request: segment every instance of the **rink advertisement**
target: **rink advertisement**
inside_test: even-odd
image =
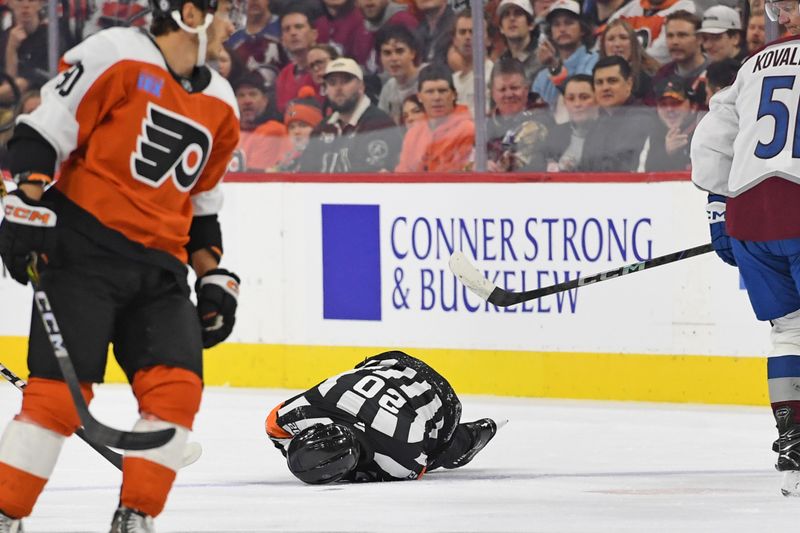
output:
[[[755,322],[735,271],[710,254],[504,308],[488,305],[458,282],[446,266],[452,251],[461,250],[495,285],[517,292],[549,286],[708,242],[704,195],[684,180],[652,183],[227,183],[222,219],[226,253],[223,264],[242,276],[242,293],[235,332],[226,347],[208,353],[207,376],[216,368],[226,373],[221,382],[255,385],[301,386],[306,383],[283,379],[294,372],[288,366],[308,359],[313,370],[341,369],[341,358],[363,357],[382,347],[403,347],[440,355],[443,364],[479,368],[508,365],[528,375],[496,379],[500,387],[486,386],[476,373],[454,374],[473,392],[528,394],[530,386],[543,395],[662,400],[645,392],[610,393],[614,383],[569,394],[574,379],[591,380],[620,371],[608,361],[628,369],[639,360],[643,372],[665,372],[657,366],[677,357],[714,377],[729,372],[702,361],[737,361],[740,368],[758,367],[768,344],[768,329]],[[18,308],[30,308],[28,292],[7,279],[0,282],[0,298]],[[25,336],[28,312],[5,317],[0,335]],[[239,352],[259,369],[235,372],[213,353]],[[565,392],[558,392],[559,382],[532,375],[531,365],[560,373]],[[263,364],[262,352],[290,361]],[[758,403],[749,397],[741,403]]]
[[[235,334],[242,342],[347,346],[414,346],[435,348],[667,354],[760,355],[766,342],[741,330],[753,331],[752,316],[735,270],[708,255],[506,308],[486,304],[456,281],[446,265],[453,250],[462,250],[495,284],[516,292],[550,285],[708,242],[703,195],[687,182],[638,184],[229,184],[224,222],[227,261],[244,272],[243,307],[264,294],[269,303],[242,315]]]

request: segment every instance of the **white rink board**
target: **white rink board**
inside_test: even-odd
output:
[[[233,183],[225,185],[226,200],[222,215],[226,254],[223,265],[242,275],[242,293],[233,342],[333,346],[401,346],[434,348],[617,353],[763,356],[768,345],[768,326],[756,322],[739,282],[738,272],[710,254],[562,294],[504,310],[477,305],[480,301],[457,284],[447,269],[449,228],[452,222],[455,247],[460,248],[482,269],[500,274],[497,284],[513,290],[530,289],[565,281],[565,273],[587,275],[709,242],[703,194],[688,182],[625,184],[517,183],[489,184],[440,183],[408,184]],[[372,206],[379,214],[380,320],[323,319],[323,206]],[[30,313],[29,293],[6,278],[0,282],[0,299],[3,303],[0,335],[26,335]],[[342,260],[324,265],[329,270],[348,269],[351,265]],[[437,243],[437,222],[443,229]]]

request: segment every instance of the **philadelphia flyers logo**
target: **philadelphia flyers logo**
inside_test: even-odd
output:
[[[171,178],[177,189],[183,192],[190,190],[199,177],[208,159],[211,150],[212,140],[211,134],[204,126],[187,118],[149,102],[146,116],[142,121],[141,132],[137,138],[135,153],[131,154],[130,163],[132,177],[154,188],[160,187],[165,181]]]

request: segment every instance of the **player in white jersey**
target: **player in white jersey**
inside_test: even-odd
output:
[[[779,435],[772,448],[778,453],[776,468],[784,473],[782,493],[787,496],[800,496],[800,207],[800,50],[800,8],[797,0],[768,2],[764,6],[771,19],[784,25],[791,35],[754,52],[742,65],[733,85],[712,96],[709,111],[695,131],[691,152],[693,183],[709,192],[707,211],[713,244],[717,253],[725,262],[738,267],[757,319],[771,322],[772,347],[767,362],[769,396]]]
[[[428,471],[439,467],[454,468],[466,465],[494,436],[498,426],[493,420],[486,418],[470,423],[460,423],[461,403],[449,383],[427,364],[400,351],[390,351],[368,358],[351,370],[332,377],[275,407],[266,418],[266,430],[269,437],[286,457],[289,470],[305,483],[318,484],[339,481],[385,481],[419,479]]]

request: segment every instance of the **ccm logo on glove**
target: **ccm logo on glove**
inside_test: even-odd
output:
[[[30,205],[22,198],[15,194],[10,194],[5,201],[4,214],[6,220],[13,223],[38,227],[55,227],[56,223],[56,214],[51,210],[42,206]]]
[[[736,261],[732,249],[730,238],[727,233],[725,224],[726,198],[720,195],[710,194],[706,208],[708,219],[712,244],[717,255],[725,262],[736,267]]]
[[[708,220],[709,224],[714,224],[720,222],[725,222],[726,202],[713,201],[713,202],[708,203],[706,207]]]
[[[26,195],[22,190],[18,189],[8,195],[3,202],[4,219],[0,225],[0,256],[12,278],[24,285],[28,283],[27,267],[31,252],[37,252],[46,263],[51,259],[56,248],[56,214],[46,202],[33,200]]]
[[[212,269],[198,279],[196,285],[198,315],[201,323],[204,348],[210,348],[226,339],[232,331],[235,321],[235,313],[238,305],[239,287],[240,280],[237,275],[224,269]]]

